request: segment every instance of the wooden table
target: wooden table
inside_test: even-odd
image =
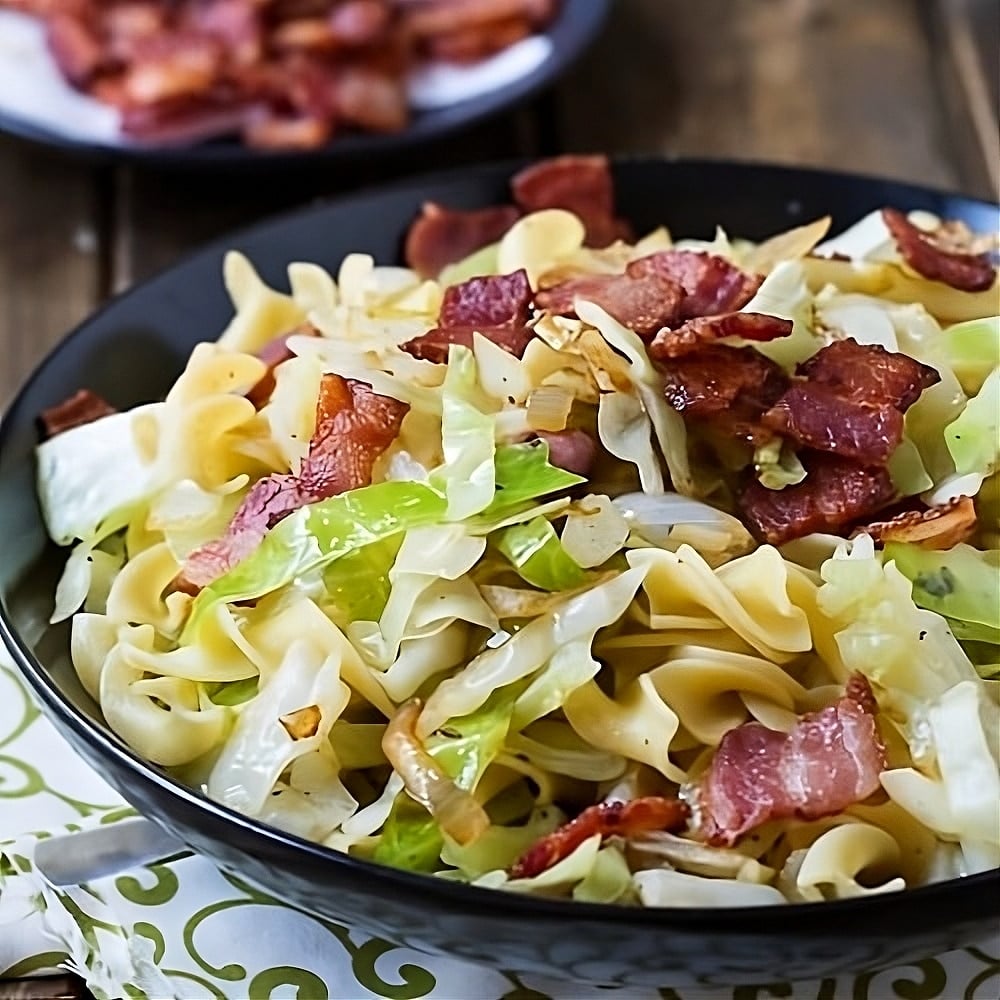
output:
[[[995,198],[1000,184],[996,68],[1000,15],[988,0],[617,0],[605,36],[564,81],[532,105],[405,160],[340,170],[321,169],[284,176],[196,176],[74,162],[4,137],[0,144],[0,406],[51,346],[109,295],[132,284],[231,227],[311,199],[422,169],[560,151],[654,152],[800,163],[874,173]],[[0,998],[76,995],[72,982],[59,980],[40,985],[0,983]]]

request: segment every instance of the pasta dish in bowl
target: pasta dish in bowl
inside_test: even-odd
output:
[[[225,283],[236,311],[224,331],[188,331],[194,350],[163,395],[119,412],[95,385],[40,406],[50,436],[37,448],[37,488],[45,528],[56,544],[73,546],[56,588],[53,622],[68,621],[71,666],[125,755],[155,764],[239,829],[277,828],[355,873],[455,899],[472,890],[485,910],[591,923],[612,904],[646,908],[697,934],[773,910],[794,910],[803,928],[837,907],[873,912],[901,890],[989,879],[999,863],[997,746],[997,315],[992,245],[961,223],[884,204],[835,236],[822,214],[754,241],[720,229],[688,239],[661,208],[672,229],[618,214],[609,166],[598,157],[566,157],[514,172],[507,203],[463,208],[436,197],[399,219],[407,267],[387,266],[365,252],[319,263],[288,258],[288,291],[276,291],[237,250],[224,257]],[[199,848],[206,828],[183,820],[180,833]],[[272,887],[274,875],[222,858]]]

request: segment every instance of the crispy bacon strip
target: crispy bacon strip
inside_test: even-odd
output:
[[[991,262],[988,254],[974,254],[955,252],[944,249],[935,243],[934,234],[925,232],[918,228],[899,210],[885,207],[882,211],[883,220],[895,240],[900,254],[908,265],[920,275],[930,280],[942,282],[958,290],[970,292],[980,292],[990,289],[996,282],[997,272]]]
[[[762,276],[745,272],[722,257],[701,252],[666,249],[632,262],[626,267],[626,273],[634,277],[656,274],[682,285],[685,295],[679,310],[679,319],[684,320],[738,311],[751,300],[763,281]]]
[[[613,179],[607,157],[600,155],[564,155],[536,163],[522,170],[512,178],[511,187],[516,203],[525,213],[554,208],[565,209],[577,215],[583,223],[586,231],[585,244],[592,247],[604,247],[618,239],[628,239],[631,231],[626,223],[615,216]]]
[[[667,402],[686,417],[706,425],[723,434],[758,444],[773,438],[774,432],[764,426],[761,419],[764,412],[779,399],[790,381],[781,367],[761,353],[750,347],[739,348],[721,344],[706,344],[674,358],[664,358],[660,366],[664,376],[664,390]]]
[[[44,19],[52,59],[70,84],[121,111],[125,133],[147,144],[189,141],[236,133],[246,141],[260,147],[314,148],[348,127],[388,133],[406,127],[410,114],[406,83],[411,64],[431,58],[474,61],[504,49],[551,22],[560,0],[423,0],[418,5],[397,0],[0,0],[0,6],[26,11]]]
[[[626,275],[602,275],[573,278],[537,292],[535,296],[535,307],[565,316],[575,317],[574,303],[577,298],[595,302],[620,323],[645,339],[652,337],[659,330],[674,323],[678,317],[680,304],[684,294],[681,285],[656,273],[638,276]]]
[[[835,814],[873,794],[880,787],[879,776],[886,766],[885,750],[875,723],[877,704],[868,681],[860,673],[851,676],[843,696],[832,706],[803,716],[788,734],[771,730],[756,722],[745,723],[724,735],[709,768],[694,790],[694,811],[700,837],[715,845],[731,845],[746,833],[768,821],[795,817],[808,820]]]
[[[904,542],[915,544],[927,549],[943,550],[948,549],[969,538],[975,531],[977,519],[973,500],[967,496],[959,496],[945,503],[924,509],[912,509],[900,511],[890,518],[866,524],[855,532],[869,534],[877,543]]]
[[[684,827],[690,814],[689,807],[680,800],[653,796],[627,801],[607,801],[587,808],[575,818],[541,839],[516,861],[508,873],[512,879],[530,878],[542,873],[567,857],[584,842],[596,834],[606,837],[615,835],[628,837],[652,831],[676,832]]]
[[[274,474],[258,481],[241,503],[223,536],[198,548],[187,557],[175,585],[188,593],[195,593],[231,569],[254,551],[269,529],[289,514],[303,506],[369,484],[375,460],[393,441],[409,408],[406,404],[374,393],[368,385],[329,374],[324,376],[317,405],[317,426],[299,474]]]
[[[832,342],[798,367],[797,374],[806,377],[810,382],[828,387],[849,401],[863,403],[890,403],[903,413],[919,398],[922,391],[938,383],[941,379],[936,370],[902,353],[888,351],[877,345],[862,345],[850,338]]]
[[[49,438],[117,412],[116,408],[97,394],[87,389],[82,389],[61,403],[43,410],[39,417],[45,437]]]
[[[760,342],[764,342],[790,335],[793,325],[791,321],[766,314],[736,312],[713,316],[692,318],[676,329],[660,331],[649,348],[650,356],[657,360],[677,359],[691,353],[705,344],[727,337],[735,337]]]
[[[524,269],[508,275],[478,277],[450,287],[445,291],[436,328],[401,345],[403,350],[420,359],[441,363],[447,362],[449,345],[456,344],[468,347],[473,346],[473,335],[477,332],[510,353],[520,358],[534,333],[527,325],[532,292]]]
[[[903,432],[903,414],[925,388],[940,380],[935,370],[903,354],[889,352],[877,345],[860,345],[849,339],[835,342],[823,349],[797,369],[806,378],[793,384],[763,417],[764,424],[778,433],[806,446],[855,459],[867,465],[884,465],[901,441]]]
[[[894,499],[896,493],[886,467],[866,467],[855,461],[826,453],[802,451],[799,456],[808,474],[800,484],[772,491],[754,480],[743,490],[738,502],[751,531],[761,540],[776,546],[816,531],[837,533],[846,525],[871,517]]]
[[[803,382],[791,386],[763,417],[764,424],[779,434],[803,445],[875,466],[884,466],[902,439],[904,426],[902,413],[891,405],[853,403],[821,385]]]
[[[404,258],[406,264],[424,278],[434,278],[447,266],[500,239],[521,215],[520,210],[515,205],[499,205],[476,210],[452,210],[431,202],[425,202],[419,215],[410,226],[405,239]]]

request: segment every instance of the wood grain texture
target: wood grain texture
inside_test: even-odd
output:
[[[276,174],[165,174],[122,167],[106,173],[0,137],[0,408],[46,350],[111,291],[128,287],[223,232],[288,207],[426,170],[438,170],[483,160],[550,154],[560,149],[641,152],[792,162],[872,173],[995,197],[998,180],[996,40],[1000,34],[996,0],[615,0],[607,33],[551,95],[456,138],[386,160]],[[0,1000],[85,996],[77,980],[66,979],[0,982]]]
[[[559,89],[563,144],[570,148],[756,159],[833,167],[948,187],[960,182],[944,124],[944,106],[936,89],[932,48],[914,0],[616,0],[607,36]]]
[[[118,291],[164,267],[194,247],[235,228],[292,207],[424,171],[440,170],[485,160],[535,155],[545,150],[533,115],[527,112],[513,112],[457,138],[444,140],[429,148],[360,163],[297,169],[282,176],[251,170],[199,175],[185,173],[169,174],[122,168],[118,171],[112,216],[114,233],[111,257],[113,287]]]
[[[96,178],[90,170],[0,136],[0,408],[5,406],[24,377],[65,333],[92,311],[99,298],[101,273],[99,219]]]

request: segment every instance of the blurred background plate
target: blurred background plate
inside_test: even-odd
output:
[[[402,132],[386,134],[360,133],[339,135],[320,148],[307,150],[273,150],[249,148],[236,137],[174,147],[130,145],[93,136],[107,133],[109,126],[99,105],[93,128],[77,128],[72,118],[97,103],[76,93],[67,85],[58,109],[45,115],[34,111],[15,111],[0,93],[0,130],[67,153],[99,161],[124,161],[166,169],[226,169],[256,167],[283,169],[306,163],[352,162],[397,156],[455,133],[520,104],[559,78],[598,37],[610,9],[610,0],[563,0],[557,17],[544,34],[518,43],[524,58],[499,70],[496,84],[467,98],[424,110],[414,110],[412,120]],[[13,69],[15,61],[25,59],[14,48],[0,50],[0,88],[3,71]],[[410,91],[427,90],[425,79]],[[1,16],[21,17],[2,10]]]

